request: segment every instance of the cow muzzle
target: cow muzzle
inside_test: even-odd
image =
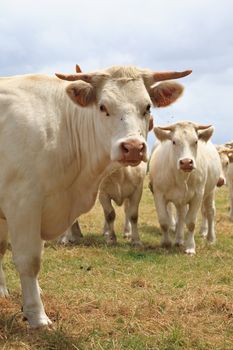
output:
[[[179,161],[179,166],[180,170],[183,170],[185,172],[191,172],[195,167],[194,168],[194,163],[192,159],[188,158],[184,158]]]
[[[217,182],[217,187],[220,187],[226,184],[225,178],[224,178],[221,176],[220,176]]]
[[[131,139],[133,140],[131,140],[120,143],[120,157],[119,162],[125,165],[135,166],[139,165],[141,161],[147,161],[147,148],[145,143],[138,140]]]

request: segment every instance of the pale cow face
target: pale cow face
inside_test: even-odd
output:
[[[223,171],[226,176],[227,172],[229,164],[233,162],[233,149],[223,146],[218,146],[217,148],[220,158],[222,166]]]
[[[74,75],[65,76],[60,74],[56,75],[63,80],[80,80],[69,85],[66,89],[68,96],[77,104],[83,107],[92,106],[96,109],[95,115],[98,119],[97,128],[97,133],[104,139],[105,147],[112,161],[116,161],[124,165],[136,166],[142,161],[147,161],[147,144],[146,142],[148,130],[152,128],[151,106],[164,107],[174,102],[177,98],[181,96],[183,89],[181,85],[174,82],[166,82],[153,86],[158,81],[182,77],[191,73],[191,71],[179,73],[174,72],[156,73],[146,70],[142,70],[131,66],[129,67],[113,67],[101,72],[88,74],[78,73]]]
[[[170,143],[171,141],[172,158],[176,161],[177,169],[186,172],[190,172],[196,168],[196,163],[197,151],[199,142],[207,142],[212,135],[213,131],[213,127],[209,125],[208,126],[200,125],[195,124],[191,122],[181,122],[165,127],[158,127],[154,128],[155,136],[161,141],[169,140]]]

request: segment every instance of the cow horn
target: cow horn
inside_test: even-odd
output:
[[[80,80],[84,81],[88,83],[92,83],[94,79],[103,79],[109,77],[109,73],[95,72],[87,74],[86,74],[79,72],[81,73],[73,74],[67,74],[55,73],[56,76],[60,79],[70,81],[75,81]]]
[[[203,130],[207,129],[213,125],[206,125],[196,124],[194,125],[196,130]]]
[[[160,126],[159,128],[165,131],[173,131],[175,129],[175,125],[173,124],[171,125],[161,127],[163,126]]]
[[[67,74],[55,73],[56,76],[60,79],[70,81],[82,80],[89,83],[89,81],[90,83],[92,78],[93,76],[94,75],[82,74],[84,73],[71,74]]]
[[[187,71],[179,72],[174,72],[176,71],[168,72],[157,72],[153,73],[153,77],[155,83],[156,82],[167,80],[176,79],[184,77],[192,73],[192,70],[185,70]]]
[[[76,73],[81,73],[82,72],[80,67],[77,63],[76,65]]]

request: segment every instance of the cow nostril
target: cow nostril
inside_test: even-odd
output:
[[[129,148],[128,148],[126,143],[122,143],[121,146],[123,153],[129,153]]]
[[[191,165],[193,164],[193,160],[190,159],[189,162],[190,166]]]

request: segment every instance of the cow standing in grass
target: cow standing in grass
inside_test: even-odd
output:
[[[162,245],[167,246],[171,245],[171,241],[169,235],[169,227],[170,219],[167,206],[170,202],[175,205],[177,214],[176,234],[175,243],[178,245],[184,245],[184,224],[186,224],[188,229],[188,235],[185,244],[185,252],[189,254],[195,254],[196,250],[194,236],[194,232],[197,215],[199,209],[203,202],[203,214],[207,219],[208,225],[206,233],[203,228],[202,234],[207,236],[208,241],[213,243],[216,239],[215,235],[214,224],[215,207],[214,198],[215,188],[221,173],[221,163],[216,149],[209,140],[213,132],[213,126],[208,126],[198,125],[191,122],[181,122],[165,127],[154,127],[155,136],[162,142],[155,149],[152,155],[150,165],[150,180],[160,225],[163,233]]]
[[[233,221],[233,142],[232,142],[227,143],[227,144],[217,147],[217,149],[219,153],[222,165],[222,166],[229,192],[230,211],[229,215],[231,220]]]
[[[32,327],[40,327],[51,323],[44,310],[40,295],[40,290],[37,278],[39,271],[44,240],[54,239],[62,233],[74,222],[75,218],[90,210],[95,201],[99,185],[108,167],[113,164],[120,166],[137,166],[142,161],[147,162],[147,149],[146,138],[149,127],[150,111],[152,104],[157,107],[169,105],[179,97],[183,90],[182,86],[173,82],[164,82],[154,86],[157,81],[183,77],[191,72],[158,73],[129,66],[130,67],[115,67],[88,74],[78,73],[69,75],[57,74],[57,78],[44,75],[30,75],[0,78],[0,161],[1,165],[0,184],[0,295],[5,297],[8,293],[2,268],[2,259],[5,253],[7,244],[7,233],[9,228],[13,257],[20,278],[23,297],[23,313]]]
[[[99,200],[103,209],[105,220],[103,231],[107,244],[112,245],[116,243],[117,239],[114,228],[114,224],[116,215],[112,202],[113,201],[119,206],[124,205],[125,218],[124,231],[123,237],[130,239],[133,246],[142,246],[138,231],[138,211],[143,189],[143,184],[147,168],[147,163],[141,163],[135,167],[130,166],[118,169],[105,177],[101,183],[99,190]],[[82,235],[78,221],[76,220],[72,227],[65,232],[59,239],[58,242],[64,244],[75,243],[79,243]]]

